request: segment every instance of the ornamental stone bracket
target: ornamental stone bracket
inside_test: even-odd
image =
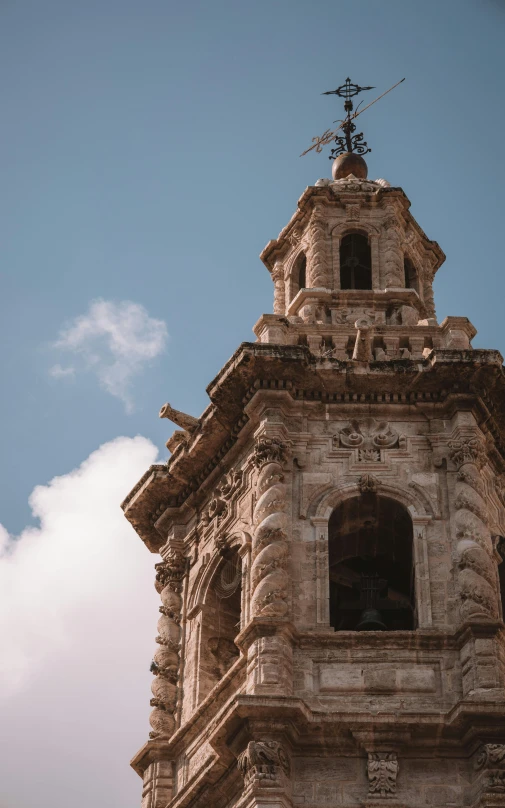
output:
[[[245,750],[238,756],[237,763],[238,768],[244,779],[244,785],[246,789],[250,789],[254,792],[272,789],[288,790],[290,785],[289,778],[291,767],[288,753],[286,748],[279,740],[251,740]]]

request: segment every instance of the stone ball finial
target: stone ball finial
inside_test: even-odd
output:
[[[368,171],[367,165],[363,157],[353,152],[344,152],[335,159],[332,165],[332,175],[334,180],[343,179],[351,174],[360,179],[366,179]]]

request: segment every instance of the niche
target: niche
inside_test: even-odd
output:
[[[368,631],[413,630],[415,623],[414,574],[412,553],[413,527],[409,512],[396,501],[368,492],[358,497],[342,502],[333,512],[329,521],[329,558],[330,624],[335,630]]]
[[[306,288],[307,278],[307,270],[306,272],[307,263],[306,256],[302,251],[295,261],[292,273],[293,285],[293,297],[302,289]]]
[[[223,557],[214,575],[208,588],[202,615],[200,644],[199,687],[200,699],[204,698],[221,679],[238,657],[240,652],[234,641],[240,630],[241,616],[241,562],[238,552],[234,549],[224,551]]]
[[[348,290],[352,289],[361,290],[372,290],[371,248],[366,237],[358,233],[349,233],[343,237],[340,246],[340,285],[342,290]]]

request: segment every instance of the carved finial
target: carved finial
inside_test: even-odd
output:
[[[190,415],[177,410],[173,409],[169,403],[165,403],[161,408],[159,413],[159,417],[168,419],[185,430],[191,433],[195,431],[199,424],[199,420]]]

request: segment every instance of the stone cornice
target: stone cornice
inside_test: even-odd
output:
[[[157,552],[166,539],[156,530],[155,523],[167,508],[179,508],[190,496],[195,496],[208,477],[219,466],[226,470],[226,458],[249,420],[244,410],[247,403],[259,390],[282,391],[294,400],[304,399],[332,403],[404,404],[430,403],[439,406],[453,394],[469,396],[479,407],[479,401],[485,400],[487,427],[493,435],[498,450],[505,456],[505,376],[502,366],[502,357],[497,351],[436,349],[425,360],[399,359],[370,362],[365,368],[359,367],[352,360],[322,359],[315,356],[304,346],[277,345],[265,343],[243,343],[207,388],[211,403],[188,442],[179,445],[166,466],[153,465],[121,504],[125,514],[145,543],[153,552]]]

